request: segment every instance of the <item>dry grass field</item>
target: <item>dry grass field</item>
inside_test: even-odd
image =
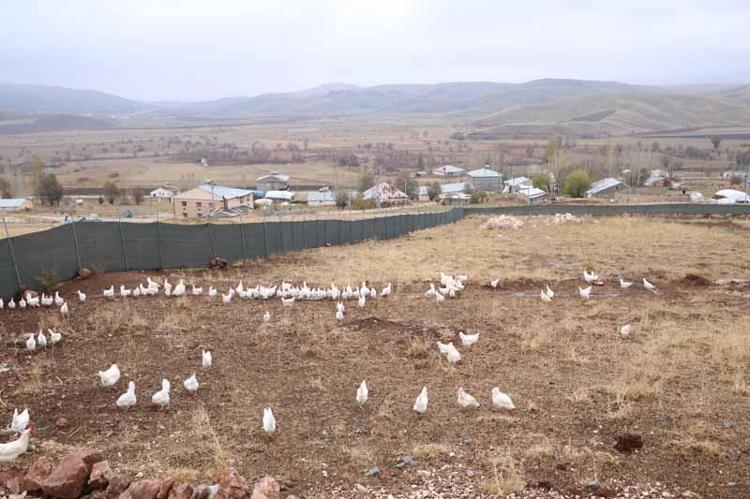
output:
[[[747,498],[750,485],[750,320],[748,284],[715,284],[717,279],[750,279],[750,262],[745,256],[749,232],[745,222],[643,218],[586,218],[579,223],[551,224],[548,217],[526,218],[520,230],[480,228],[486,217],[472,217],[452,225],[414,233],[396,240],[305,251],[217,271],[201,270],[150,274],[225,289],[242,279],[245,286],[289,280],[323,286],[368,280],[379,287],[393,281],[393,296],[372,300],[363,309],[349,301],[344,322],[337,323],[332,302],[300,302],[284,308],[279,300],[211,302],[207,297],[104,299],[100,290],[113,284],[132,287],[146,278],[140,273],[102,275],[61,286],[61,293],[71,300],[72,316],[64,322],[50,311],[0,311],[0,345],[11,372],[0,375],[0,409],[8,416],[14,407],[29,407],[36,426],[34,454],[59,454],[69,445],[101,448],[117,471],[204,481],[231,463],[250,480],[269,472],[297,497],[451,497],[544,496],[550,488],[568,497],[587,494],[585,484],[598,480],[602,492],[624,494],[629,485],[656,485],[674,497]],[[467,290],[439,305],[422,294],[440,272],[469,274]],[[15,340],[41,326],[57,327],[65,336],[61,345],[28,355]],[[595,269],[605,282],[587,302],[576,295],[584,268]],[[165,411],[154,410],[148,401],[164,376],[173,381],[172,403]],[[115,390],[99,388],[95,373],[116,361],[124,374]],[[137,381],[139,405],[120,412],[113,403],[130,379]],[[514,399],[515,411],[492,412],[488,394],[497,385]],[[615,450],[615,439],[628,431],[642,436],[643,447],[630,454]],[[451,367],[437,354],[437,340],[457,343],[463,359]],[[260,418],[265,405],[274,408],[279,430],[271,440],[263,435]],[[454,401],[460,385],[481,401],[478,410],[462,410]],[[430,406],[420,418],[410,408],[423,385],[429,386]],[[371,388],[370,401],[362,410],[355,404],[355,390],[363,377]],[[196,395],[186,394],[180,381],[195,371],[202,386]],[[460,346],[458,330],[481,332],[480,342],[470,348]],[[557,292],[551,303],[542,303],[537,293],[547,283]],[[214,367],[201,370],[201,349],[213,350]],[[639,281],[646,275],[661,289],[658,295],[645,292]],[[619,271],[637,283],[625,291],[616,284]],[[615,333],[622,324],[633,324],[633,334],[624,338]],[[71,427],[60,431],[54,424],[57,417],[69,418]],[[77,288],[90,294],[84,305],[73,300]],[[406,453],[414,457],[413,465],[394,466]],[[379,478],[365,476],[373,465],[380,468]],[[486,286],[494,278],[503,279],[497,290]],[[271,322],[262,322],[263,312],[271,312]]]

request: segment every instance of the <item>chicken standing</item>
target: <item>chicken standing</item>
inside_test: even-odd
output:
[[[29,412],[27,407],[25,410],[20,413],[15,408],[12,417],[11,424],[9,430],[14,433],[21,433],[26,429],[30,422],[30,417]]]
[[[426,412],[428,405],[428,393],[427,388],[425,385],[417,397],[414,404],[413,409],[416,413],[423,414]]]
[[[162,389],[156,392],[152,396],[152,404],[159,406],[161,408],[166,407],[170,402],[170,390],[171,386],[169,380],[165,379],[162,379]]]
[[[463,346],[470,347],[476,343],[479,339],[480,333],[470,334],[466,334],[462,331],[459,331],[459,337],[463,345]]]
[[[459,387],[457,394],[457,404],[463,408],[476,408],[480,405],[476,398],[464,391],[462,387]]]
[[[30,426],[22,432],[20,437],[14,441],[0,445],[0,462],[10,462],[14,461],[28,450],[30,438],[30,436],[33,430],[33,424],[30,424]]]
[[[193,393],[198,391],[199,385],[195,372],[191,376],[183,381],[183,386],[187,391]]]
[[[269,436],[276,432],[276,420],[270,407],[268,407],[263,409],[262,426],[265,433]]]
[[[356,400],[360,407],[364,406],[368,399],[369,393],[368,387],[364,379],[359,386],[356,393]]]
[[[118,398],[116,402],[116,406],[122,408],[128,408],[133,406],[137,404],[137,399],[135,391],[136,387],[135,383],[133,381],[129,381],[127,391]]]
[[[202,353],[202,366],[205,370],[206,369],[210,368],[212,365],[212,355],[211,351],[207,351],[203,350]]]
[[[515,407],[510,397],[506,394],[500,391],[499,387],[494,387],[491,392],[492,404],[494,408],[498,408],[511,410],[515,408]]]
[[[117,364],[113,363],[108,369],[104,371],[100,371],[97,373],[100,378],[101,384],[104,387],[112,387],[119,381],[121,373]]]

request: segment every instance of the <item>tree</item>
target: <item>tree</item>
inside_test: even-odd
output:
[[[12,197],[12,191],[11,186],[7,179],[0,177],[0,198],[4,198],[4,199]]]
[[[120,196],[120,190],[115,182],[110,181],[104,184],[103,190],[103,194],[105,198],[109,204],[113,204]]]
[[[719,148],[722,141],[721,137],[717,135],[713,135],[709,137],[709,138],[715,151],[718,153],[719,152]]]
[[[436,201],[439,197],[442,192],[440,184],[437,182],[432,182],[428,187],[428,196],[431,201]]]
[[[573,197],[583,197],[586,191],[591,187],[592,181],[590,176],[584,170],[575,170],[568,175],[563,188],[563,194]]]
[[[418,185],[415,179],[411,178],[408,174],[401,174],[396,180],[395,187],[401,190],[410,198],[412,198],[416,196]]]
[[[558,151],[558,142],[556,138],[551,138],[547,143],[545,150],[544,162],[550,162],[556,155]]]
[[[336,194],[336,205],[338,208],[343,209],[347,207],[349,203],[349,196],[346,190],[340,189]]]
[[[359,179],[359,192],[363,192],[370,188],[374,186],[374,178],[372,174],[368,172],[363,172]]]
[[[137,187],[132,190],[132,196],[133,200],[136,205],[140,205],[142,202],[145,195],[145,191],[142,189]]]
[[[59,204],[63,196],[63,188],[56,176],[53,174],[42,174],[39,181],[37,191],[37,196],[41,199],[43,203],[49,204],[50,206]]]
[[[550,192],[550,184],[549,177],[545,175],[537,175],[532,178],[533,187],[541,189],[546,192]]]

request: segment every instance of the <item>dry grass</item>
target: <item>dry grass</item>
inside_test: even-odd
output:
[[[523,477],[523,473],[519,471],[511,454],[509,452],[501,456],[491,459],[493,475],[493,480],[482,484],[481,489],[485,493],[503,496],[507,496],[511,494],[521,494],[525,489],[526,485]]]
[[[429,461],[433,461],[447,456],[450,452],[450,448],[447,444],[432,443],[427,444],[419,444],[412,449],[412,455],[417,459]]]

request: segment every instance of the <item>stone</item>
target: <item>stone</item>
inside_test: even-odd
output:
[[[157,499],[167,499],[169,493],[174,485],[175,481],[172,477],[162,481],[161,486],[157,495]]]
[[[65,457],[42,482],[42,491],[46,495],[62,499],[74,499],[80,496],[86,484],[90,469],[82,457],[78,452],[73,452]]]
[[[252,492],[251,499],[281,499],[279,486],[276,480],[272,476],[267,475],[256,484]]]
[[[643,443],[641,435],[630,433],[625,433],[616,437],[615,449],[623,453],[628,453],[643,447]]]
[[[55,425],[57,429],[65,429],[69,427],[70,423],[68,419],[63,417],[56,419]]]
[[[54,467],[54,463],[50,458],[43,456],[35,460],[23,478],[20,483],[21,489],[30,492],[36,492],[41,490],[43,482],[52,471]]]
[[[119,499],[156,499],[162,484],[161,480],[151,479],[133,481],[130,485],[119,497]]]
[[[400,457],[396,464],[397,469],[398,468],[403,468],[409,464],[413,463],[414,462],[414,458],[411,454],[407,454]]]
[[[214,499],[218,492],[219,488],[219,484],[209,485],[202,484],[196,487],[194,495],[195,499]]]
[[[86,465],[89,473],[91,472],[92,468],[95,463],[105,460],[101,452],[97,450],[88,448],[82,448],[76,450],[71,453],[71,455],[75,455],[79,457]]]
[[[96,463],[93,465],[88,482],[88,487],[92,490],[106,489],[109,484],[110,480],[114,474],[107,460],[104,460]]]
[[[589,482],[586,485],[586,489],[591,492],[595,492],[600,489],[600,484],[598,481],[594,480]]]
[[[184,483],[179,484],[175,484],[170,490],[168,495],[168,499],[191,499],[193,495],[194,489],[190,484]]]
[[[84,267],[78,270],[78,277],[83,280],[87,279],[93,275],[93,272],[89,269]]]
[[[219,482],[218,492],[215,496],[219,499],[233,499],[246,498],[250,496],[250,488],[246,480],[233,468],[229,468],[227,473]]]
[[[376,466],[375,466],[371,468],[366,472],[366,476],[371,477],[375,477],[375,478],[380,476],[380,469]]]
[[[109,484],[106,490],[106,495],[107,499],[117,499],[121,494],[127,490],[130,484],[130,480],[122,475],[116,474],[109,479]]]

